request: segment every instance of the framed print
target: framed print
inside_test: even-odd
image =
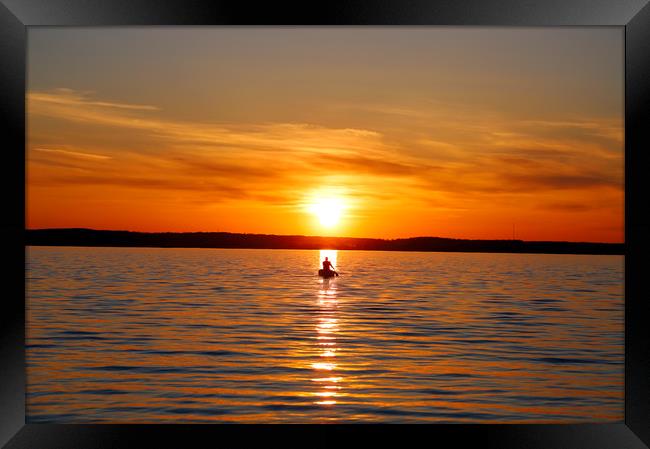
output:
[[[650,9],[647,0],[535,2],[470,0],[291,5],[198,1],[3,1],[0,5],[0,96],[3,114],[5,159],[3,232],[5,296],[1,328],[2,386],[0,443],[9,447],[176,447],[219,443],[244,446],[262,443],[336,445],[355,437],[370,443],[404,444],[405,437],[457,447],[534,448],[642,448],[650,446],[649,335],[645,261],[649,248],[647,123],[650,117]]]

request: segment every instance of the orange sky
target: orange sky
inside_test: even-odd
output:
[[[517,239],[623,242],[623,32],[616,28],[549,29],[429,28],[176,28],[116,28],[30,29],[28,71],[27,228],[76,227],[146,231],[217,231],[394,238],[426,235],[459,238],[511,238],[514,224]],[[311,211],[319,198],[332,198],[342,207],[340,221],[325,227]]]

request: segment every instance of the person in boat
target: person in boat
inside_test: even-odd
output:
[[[332,264],[328,259],[328,257],[325,257],[324,261],[322,262],[323,268],[323,270],[325,273],[332,272],[338,275],[338,274],[335,270]]]

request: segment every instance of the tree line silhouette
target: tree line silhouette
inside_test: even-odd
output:
[[[624,243],[603,243],[552,241],[492,240],[476,240],[433,237],[420,237],[397,239],[388,239],[255,234],[216,232],[147,233],[143,232],[100,230],[77,228],[66,229],[42,229],[26,230],[26,245],[37,246],[77,246],[122,247],[248,248],[271,249],[324,249],[357,250],[458,252],[521,253],[578,254],[624,254]]]

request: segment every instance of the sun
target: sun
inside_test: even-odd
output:
[[[309,211],[316,216],[322,226],[329,228],[333,227],[338,224],[341,218],[344,207],[343,202],[337,198],[323,198],[317,200],[310,205]]]

